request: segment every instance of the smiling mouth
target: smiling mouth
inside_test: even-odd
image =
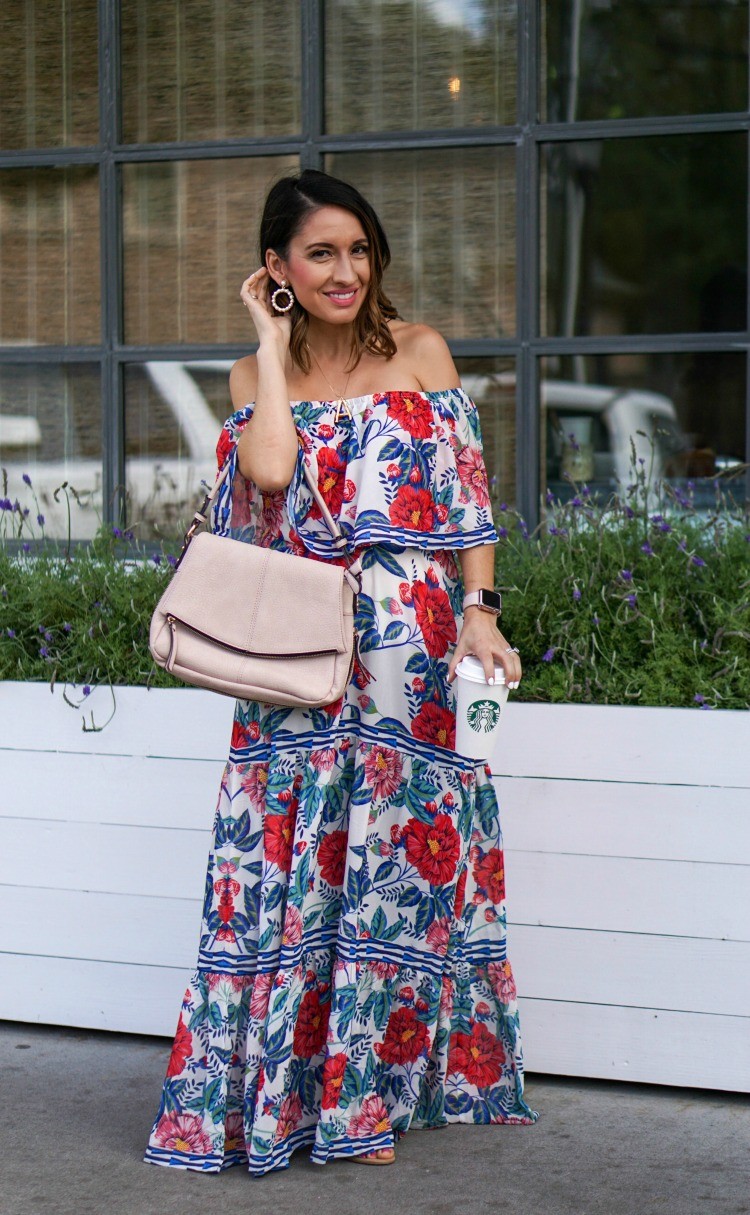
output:
[[[356,296],[358,288],[353,288],[347,291],[329,292],[323,293],[329,298],[337,301],[338,302],[349,302]]]

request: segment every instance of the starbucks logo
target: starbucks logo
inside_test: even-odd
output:
[[[495,728],[500,716],[500,706],[493,700],[485,699],[472,702],[468,708],[467,717],[470,728],[476,732],[488,734]]]

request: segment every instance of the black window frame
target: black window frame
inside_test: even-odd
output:
[[[323,168],[326,154],[338,152],[509,146],[516,147],[516,334],[507,338],[455,339],[445,333],[453,357],[514,358],[516,367],[516,464],[517,506],[531,526],[539,521],[541,506],[541,443],[538,370],[544,357],[628,353],[745,352],[745,461],[750,467],[750,273],[746,330],[740,332],[678,333],[605,337],[548,337],[540,334],[540,161],[543,147],[560,142],[741,131],[750,137],[750,109],[734,113],[550,123],[539,121],[540,0],[518,0],[517,122],[512,125],[476,128],[327,135],[324,124],[324,0],[301,0],[301,132],[294,137],[128,144],[121,142],[120,14],[123,0],[98,0],[98,47],[100,142],[93,146],[0,152],[0,168],[95,165],[100,174],[101,276],[101,341],[96,345],[0,346],[0,364],[87,363],[98,365],[101,373],[104,522],[120,524],[125,508],[124,366],[146,360],[235,359],[255,348],[252,343],[132,345],[123,341],[123,228],[120,166],[129,163],[296,154],[302,168]],[[746,472],[746,493],[750,499],[750,471]],[[750,185],[747,218],[750,250]]]

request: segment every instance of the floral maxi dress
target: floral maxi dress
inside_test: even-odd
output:
[[[220,788],[206,883],[198,964],[185,995],[146,1159],[152,1163],[213,1172],[241,1162],[255,1175],[287,1166],[296,1148],[310,1144],[315,1163],[389,1147],[405,1131],[454,1123],[531,1123],[537,1117],[524,1100],[516,991],[506,949],[504,866],[498,807],[488,767],[455,753],[454,693],[447,681],[448,662],[461,625],[463,588],[454,550],[495,541],[476,407],[462,389],[437,392],[386,392],[349,400],[350,416],[328,401],[291,403],[302,446],[289,490],[263,494],[236,469],[236,442],[254,407],[249,404],[226,421],[218,446],[219,463],[233,464],[212,511],[216,532],[314,559],[341,560],[302,474],[305,451],[316,450],[321,492],[365,569],[356,618],[360,655],[345,695],[334,704],[308,710],[237,701],[229,757]]]

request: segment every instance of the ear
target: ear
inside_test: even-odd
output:
[[[286,264],[273,249],[267,249],[265,263],[270,277],[280,284],[283,279],[288,280],[288,274]]]

